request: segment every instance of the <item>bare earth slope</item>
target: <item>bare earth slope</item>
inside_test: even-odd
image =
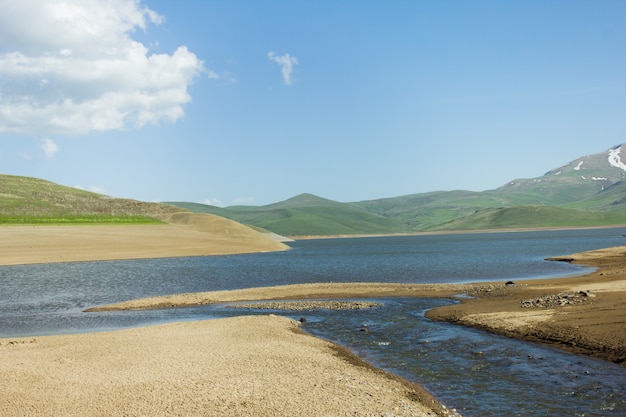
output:
[[[163,225],[122,225],[30,226],[0,226],[0,264],[4,265],[99,260],[152,258],[194,256],[260,252],[286,250],[288,246],[238,223],[218,216],[183,212],[161,216],[168,223]]]

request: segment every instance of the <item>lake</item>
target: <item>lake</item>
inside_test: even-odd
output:
[[[85,308],[134,298],[185,292],[208,291],[296,283],[345,282],[457,283],[481,281],[521,280],[540,277],[569,276],[587,273],[589,269],[567,263],[544,261],[548,257],[625,244],[624,229],[604,229],[408,236],[293,241],[291,251],[244,255],[9,266],[0,267],[0,337],[24,336],[108,330],[174,321],[206,319],[245,314],[265,314],[269,311],[241,310],[219,305],[147,311],[84,313]],[[294,318],[306,315],[305,330],[346,346],[374,364],[423,385],[447,405],[457,409],[465,416],[536,416],[557,415],[580,416],[626,416],[626,378],[623,367],[601,361],[446,323],[436,323],[424,318],[424,311],[451,301],[394,298],[377,300],[385,306],[365,311],[338,312],[324,311],[294,313]],[[365,323],[370,331],[360,331]]]

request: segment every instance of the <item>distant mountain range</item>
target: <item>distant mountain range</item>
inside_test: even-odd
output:
[[[211,213],[287,236],[308,236],[378,234],[449,230],[476,230],[510,228],[584,227],[626,224],[626,157],[622,153],[623,144],[606,151],[578,158],[537,178],[512,180],[497,189],[480,192],[464,191],[442,191],[414,194],[397,197],[348,203],[341,203],[310,194],[301,194],[284,201],[264,206],[233,206],[225,208],[187,202],[165,202],[191,211]]]
[[[481,192],[461,191],[441,191],[407,195],[398,197],[347,203],[337,202],[310,194],[301,194],[284,201],[264,206],[235,206],[224,208],[188,202],[150,203],[126,199],[119,199],[56,184],[42,179],[5,175],[0,175],[0,224],[115,223],[134,223],[157,222],[180,210],[220,215],[247,225],[286,236],[318,236],[409,233],[427,231],[440,231],[559,227],[588,227],[626,224],[626,157],[622,153],[622,144],[603,152],[578,158],[537,178],[513,180],[496,189]]]

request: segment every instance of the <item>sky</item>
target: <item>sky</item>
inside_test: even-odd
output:
[[[0,173],[36,177],[109,195],[146,201],[189,201],[219,206],[271,204],[305,192],[345,203],[440,190],[486,190],[496,188],[516,178],[533,178],[585,155],[602,152],[626,140],[626,3],[621,0],[425,1],[319,0],[185,0],[0,0]]]

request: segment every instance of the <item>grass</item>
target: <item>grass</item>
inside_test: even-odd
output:
[[[165,214],[180,211],[182,209],[155,203],[147,203],[134,200],[113,198],[107,196],[57,184],[36,178],[4,175],[0,175],[0,224],[6,225],[13,224],[35,224],[42,225],[75,224],[155,224],[162,223],[160,219]]]
[[[245,224],[260,227],[285,236],[407,233],[431,230],[479,230],[484,229],[572,227],[594,227],[626,224],[626,211],[617,206],[613,211],[598,211],[569,207],[558,207],[541,204],[540,192],[535,190],[517,191],[510,192],[495,191],[481,192],[454,191],[418,194],[394,198],[354,203],[341,203],[306,194],[282,202],[264,206],[239,206],[223,208],[190,203],[171,203],[196,212],[208,212],[226,217]],[[606,194],[607,201],[602,204],[607,206],[623,195],[621,188]]]
[[[519,206],[513,207],[481,210],[473,214],[432,228],[432,230],[477,230],[493,228],[509,229],[534,227],[538,228],[557,227],[593,227],[626,224],[626,213],[608,212],[594,212],[564,208],[544,206]]]
[[[341,203],[325,199],[308,194],[303,194],[283,202],[260,207],[242,206],[221,208],[193,203],[168,202],[168,204],[176,205],[197,212],[203,212],[219,215],[253,227],[259,227],[278,234],[291,236],[302,235],[325,235],[380,234],[404,231],[403,226],[394,219],[376,214],[354,205]]]
[[[110,216],[88,215],[69,215],[61,217],[27,217],[23,216],[19,217],[12,217],[4,216],[0,217],[0,224],[5,225],[65,225],[70,224],[74,225],[103,224],[163,224],[162,221],[146,216]]]
[[[436,230],[475,230],[495,228],[555,227],[560,226],[582,227],[626,224],[626,181],[617,182],[599,193],[597,184],[581,181],[580,176],[567,174],[543,179],[539,182],[532,180],[518,180],[498,189],[483,192],[461,191],[442,191],[351,203],[341,203],[304,193],[285,201],[264,206],[238,206],[223,208],[191,203],[178,203],[161,204],[114,198],[34,178],[0,175],[0,224],[37,224],[42,225],[75,224],[156,224],[168,214],[181,211],[206,212],[286,236],[316,235],[384,234]]]

